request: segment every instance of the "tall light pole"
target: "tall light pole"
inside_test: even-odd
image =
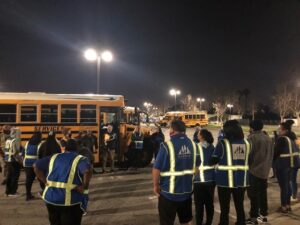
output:
[[[169,93],[170,93],[171,96],[174,96],[175,102],[175,110],[177,110],[177,95],[180,95],[181,93],[181,91],[176,89],[171,89]]]
[[[197,98],[197,102],[199,102],[199,111],[201,111],[202,102],[205,102],[205,98]]]
[[[227,106],[230,110],[230,118],[231,120],[232,110],[233,106],[234,108],[233,104],[227,104]]]
[[[94,49],[90,48],[84,51],[84,56],[86,59],[87,60],[92,62],[96,61],[97,63],[97,94],[100,94],[100,70],[101,62],[102,60],[106,62],[110,62],[113,60],[113,56],[111,52],[107,50],[106,50],[102,52],[98,52]]]

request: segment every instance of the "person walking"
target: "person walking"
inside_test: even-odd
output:
[[[28,201],[34,199],[34,197],[31,192],[33,182],[34,182],[36,176],[35,175],[33,167],[34,163],[37,161],[38,157],[38,147],[42,139],[42,133],[39,131],[33,133],[33,135],[27,143],[26,143],[23,154],[23,166],[25,171],[26,177],[26,201]]]
[[[18,187],[18,182],[20,174],[21,167],[20,162],[20,146],[18,143],[17,135],[17,131],[14,127],[11,130],[10,136],[7,140],[5,146],[4,152],[5,156],[4,160],[5,160],[7,167],[7,174],[6,189],[5,194],[9,197],[17,197],[20,195],[17,193]]]
[[[36,162],[34,167],[37,177],[43,182],[46,187],[43,194],[43,200],[45,201],[49,216],[50,225],[80,225],[81,223],[83,213],[85,213],[87,209],[88,197],[88,190],[90,181],[92,174],[92,168],[87,158],[77,154],[77,142],[73,139],[69,139],[66,143],[65,152],[41,159]]]
[[[102,169],[103,173],[106,172],[107,157],[109,156],[111,160],[111,167],[110,172],[112,172],[114,171],[115,155],[117,138],[117,134],[113,131],[113,127],[112,125],[108,125],[107,128],[107,130],[104,136],[104,145],[103,158]]]
[[[160,225],[173,225],[177,214],[178,215],[180,223],[186,225],[192,225],[192,205],[193,179],[196,168],[196,158],[197,148],[195,143],[186,136],[186,127],[183,121],[177,120],[173,120],[170,125],[170,134],[171,140],[162,144],[158,153],[152,172],[154,193],[158,196],[158,206]]]
[[[200,126],[196,126],[195,131],[193,135],[193,140],[195,143],[199,143],[200,141],[198,137],[199,137],[199,133],[201,129],[201,127]]]
[[[236,210],[237,220],[236,225],[245,225],[244,196],[248,183],[248,172],[249,168],[248,164],[248,160],[250,149],[250,144],[244,137],[243,131],[237,120],[229,120],[223,125],[224,139],[219,141],[213,154],[211,160],[210,165],[218,165],[216,169],[215,179],[218,193],[221,211],[219,225],[228,225],[229,223],[230,200],[232,194]]]
[[[252,149],[249,156],[249,187],[247,190],[248,196],[250,199],[251,206],[250,213],[250,218],[245,222],[249,224],[268,223],[267,215],[268,217],[268,202],[267,193],[268,181],[267,181],[270,170],[272,166],[273,158],[273,142],[271,138],[266,134],[262,131],[264,126],[263,122],[260,120],[254,120],[250,122],[250,134],[247,140],[250,142]]]
[[[205,225],[211,225],[213,221],[214,211],[214,203],[215,181],[214,175],[215,171],[215,166],[208,166],[212,155],[215,149],[213,145],[214,139],[211,132],[210,133],[207,129],[203,129],[198,132],[198,138],[196,138],[200,141],[198,144],[198,148],[197,157],[200,157],[201,164],[198,169],[199,173],[196,174],[194,182],[194,198],[196,214],[196,225],[203,225],[204,211],[204,206],[206,211],[206,221]]]
[[[278,212],[285,214],[291,211],[291,201],[290,184],[292,172],[292,168],[299,168],[299,150],[295,142],[296,136],[292,131],[292,124],[288,122],[281,122],[279,130],[279,137],[275,145],[274,152],[274,165],[276,173],[276,177],[277,177],[280,188],[280,193],[281,205],[278,209]]]

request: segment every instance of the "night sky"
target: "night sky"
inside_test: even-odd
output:
[[[122,94],[129,100],[128,105],[140,104],[146,100],[159,105],[168,104],[170,100],[169,89],[173,87],[179,88],[183,94],[190,94],[211,99],[217,93],[231,92],[246,88],[250,88],[252,97],[259,101],[271,104],[271,96],[277,84],[291,77],[299,76],[300,68],[300,1],[294,0],[217,0],[178,1],[132,0],[34,0],[0,0],[0,91],[39,91],[61,93],[90,93],[96,90],[96,65],[83,59],[83,50],[87,47],[94,46],[100,49],[109,49],[114,52],[115,60],[109,64],[101,64],[101,93]]]

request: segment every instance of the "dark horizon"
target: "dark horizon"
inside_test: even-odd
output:
[[[139,1],[135,0],[103,1],[38,1],[3,0],[0,4],[0,90],[16,92],[29,91],[40,91],[52,93],[90,93],[96,90],[96,65],[85,61],[82,55],[85,48],[92,46],[113,51],[115,59],[111,64],[102,63],[101,74],[101,93],[124,95],[130,105],[141,105],[144,100],[163,106],[173,100],[169,95],[169,88],[179,88],[183,95],[191,94],[195,97],[201,96],[209,99],[217,93],[222,94],[248,88],[251,92],[250,97],[256,101],[272,105],[271,97],[277,84],[298,75],[300,50],[299,28],[300,14],[300,2],[296,0],[286,2],[278,0],[244,1],[223,1],[219,0],[193,1]]]

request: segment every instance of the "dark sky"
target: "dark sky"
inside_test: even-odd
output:
[[[277,83],[298,75],[300,60],[300,2],[296,0],[199,0],[195,1],[115,0],[34,0],[0,0],[0,91],[40,91],[62,93],[89,93],[95,91],[96,65],[86,62],[82,56],[82,52],[86,47],[95,46],[101,49],[112,49],[116,59],[110,64],[102,64],[101,73],[101,93],[122,94],[128,99],[130,105],[140,104],[145,100],[158,104],[168,103],[170,99],[168,92],[171,87],[180,88],[183,93],[209,98],[215,93],[250,88],[252,96],[259,101],[268,102]]]

